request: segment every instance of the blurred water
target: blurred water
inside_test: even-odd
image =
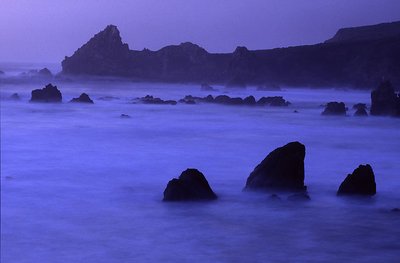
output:
[[[283,262],[400,262],[400,213],[389,211],[400,206],[399,186],[400,119],[377,117],[322,117],[320,105],[329,101],[344,101],[352,114],[351,105],[360,102],[369,103],[369,91],[287,89],[283,91],[227,90],[218,86],[219,91],[211,93],[242,97],[251,94],[257,97],[281,95],[293,104],[287,108],[222,106],[206,104],[192,105],[153,105],[131,104],[131,99],[149,94],[166,99],[178,99],[188,94],[204,96],[208,94],[195,85],[152,84],[112,81],[95,82],[88,81],[80,83],[55,83],[63,93],[64,104],[45,104],[29,103],[30,91],[39,85],[4,85],[0,87],[1,99],[1,262]],[[241,191],[250,172],[272,150],[296,139],[306,145],[306,181],[312,201],[304,202],[287,201],[284,195],[281,201],[271,200],[268,194],[245,193]],[[177,176],[188,167],[195,167],[204,173],[213,189],[220,197],[215,203],[161,203],[163,190],[170,179]],[[375,171],[378,193],[374,198],[360,199],[337,198],[335,194],[340,182],[359,165],[370,163]],[[65,103],[82,92],[87,92],[95,102],[94,106]],[[21,101],[6,100],[15,91],[23,97]],[[113,96],[119,98],[106,101],[98,99],[104,96]],[[131,115],[130,119],[118,118],[122,113]]]

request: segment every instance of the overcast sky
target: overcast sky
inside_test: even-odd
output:
[[[124,42],[128,43],[131,49],[141,50],[145,47],[155,51],[166,45],[190,41],[200,45],[211,52],[232,52],[236,46],[246,46],[250,49],[260,49],[318,43],[330,38],[339,28],[400,20],[400,0],[225,0],[91,0],[0,0],[0,62],[60,62],[66,55],[70,55],[96,33],[109,24],[114,24],[119,27]]]

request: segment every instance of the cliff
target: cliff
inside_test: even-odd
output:
[[[335,37],[323,43],[314,45],[251,51],[244,47],[238,47],[233,53],[213,54],[198,46],[189,42],[165,47],[157,51],[152,51],[145,49],[141,51],[129,50],[128,45],[123,43],[117,27],[111,25],[96,35],[80,48],[70,57],[66,57],[62,63],[63,74],[78,75],[113,76],[125,77],[148,81],[189,82],[202,82],[223,84],[235,82],[258,85],[263,84],[274,84],[296,86],[351,86],[369,88],[374,86],[384,77],[391,80],[395,86],[400,86],[400,34],[395,33],[400,29],[400,21],[381,25],[339,30]]]

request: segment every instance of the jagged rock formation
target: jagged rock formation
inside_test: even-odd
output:
[[[81,74],[102,76],[109,75],[152,81],[215,83],[225,84],[229,87],[244,87],[248,85],[263,85],[270,86],[277,85],[300,86],[354,86],[368,88],[384,76],[391,79],[394,83],[400,85],[400,35],[396,33],[400,26],[399,22],[388,25],[384,24],[365,32],[363,27],[351,29],[344,37],[337,37],[330,41],[315,45],[252,51],[244,47],[238,47],[233,53],[217,54],[208,53],[205,49],[189,42],[165,47],[157,51],[152,51],[145,49],[141,51],[129,50],[128,45],[123,43],[118,30],[116,26],[111,25],[96,35],[80,48],[70,57],[66,57],[62,63],[63,74]],[[389,31],[388,27],[395,29],[393,34],[379,33]],[[354,35],[358,41],[344,41],[340,39],[351,39]],[[341,36],[347,30],[343,29],[337,33]]]
[[[87,103],[92,104],[94,103],[92,99],[85,93],[82,93],[78,98],[74,98],[69,102],[76,103]]]
[[[342,115],[342,116],[346,115],[346,112],[347,110],[344,103],[342,102],[328,102],[323,112],[322,111],[322,115]]]
[[[304,169],[305,147],[304,145],[298,142],[291,142],[282,147],[276,149],[267,155],[267,156],[261,163],[257,165],[253,172],[248,176],[245,189],[254,190],[268,190],[273,189],[295,191],[302,191],[306,190],[306,186],[304,184]]]
[[[356,109],[356,113],[355,111],[354,116],[368,116],[367,109],[366,111],[367,107],[366,104],[360,103],[356,103],[358,104],[353,105],[353,109]]]
[[[341,184],[337,192],[338,195],[376,195],[376,186],[374,173],[371,166],[368,164],[366,165],[361,165],[354,170],[352,174],[348,174],[344,181]]]
[[[159,98],[154,97],[150,95],[146,95],[145,97],[139,98],[137,100],[145,104],[164,104],[175,105],[178,103],[174,100],[163,100]]]
[[[383,81],[376,89],[371,92],[371,107],[370,111],[371,115],[392,116],[400,116],[400,93],[396,94],[392,85],[390,81]]]
[[[166,189],[164,191],[164,196],[163,201],[187,201],[194,200],[192,201],[201,200],[213,200],[217,199],[217,195],[214,193],[204,175],[196,169],[187,169],[180,175],[178,179],[175,178],[168,182]]]
[[[283,106],[287,106],[291,104],[280,96],[270,97],[261,97],[257,102],[254,96],[249,96],[243,99],[239,97],[230,97],[227,95],[219,95],[214,98],[211,94],[205,97],[199,97],[188,95],[182,99],[178,101],[182,103],[193,104],[197,102],[210,103],[220,104],[227,105],[234,105],[257,106],[276,106],[274,107]]]
[[[31,94],[31,102],[61,102],[62,100],[62,95],[60,91],[58,90],[57,86],[53,86],[52,84],[48,84],[42,89],[37,89],[32,91]]]

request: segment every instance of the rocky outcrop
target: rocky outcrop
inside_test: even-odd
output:
[[[269,153],[265,159],[259,164],[256,167],[247,179],[245,189],[252,190],[268,190],[272,189],[294,191],[302,191],[306,190],[306,186],[304,184],[304,169],[305,147],[304,145],[298,142],[291,142],[282,147],[280,147]]]
[[[322,115],[337,115],[342,116],[346,115],[347,108],[343,102],[328,102],[326,106],[324,112],[323,110]]]
[[[87,103],[92,104],[94,103],[92,99],[85,93],[82,93],[78,98],[74,98],[69,102],[76,103]]]
[[[312,45],[264,50],[249,50],[244,47],[238,47],[233,53],[215,54],[209,53],[204,49],[195,44],[187,42],[177,45],[171,45],[156,51],[145,49],[141,51],[131,50],[122,41],[117,27],[110,25],[104,30],[97,34],[71,56],[65,58],[62,63],[63,69],[62,74],[109,76],[122,76],[140,80],[178,82],[205,83],[227,83],[227,87],[244,87],[248,85],[267,85],[324,87],[331,86],[353,86],[366,89],[372,86],[384,76],[391,79],[395,85],[400,85],[400,63],[400,36],[396,34],[384,34],[377,38],[357,38],[357,41],[333,41]],[[383,25],[376,28],[376,34],[387,31],[388,25]],[[363,31],[362,27],[352,30],[351,36],[357,34],[352,32]],[[400,29],[400,24],[396,23],[393,27]]]
[[[52,84],[48,84],[42,89],[37,89],[32,91],[31,94],[31,102],[62,102],[62,95],[60,91],[58,90],[57,86],[53,86]]]
[[[164,191],[164,196],[163,201],[186,201],[209,200],[213,200],[217,199],[217,195],[214,193],[204,175],[196,169],[187,169],[180,175],[178,179],[175,178],[168,182],[166,189]]]
[[[348,174],[344,181],[341,184],[337,192],[338,195],[364,195],[371,196],[376,194],[376,186],[374,173],[371,166],[368,164],[366,165],[361,165],[354,170],[352,174]]]
[[[371,106],[370,113],[371,115],[390,116],[400,116],[400,94],[396,94],[392,85],[391,81],[383,81],[376,89],[371,92]]]
[[[113,25],[109,25],[102,31],[97,34],[79,49],[70,57],[65,57],[62,63],[63,73],[68,74],[75,74],[104,75],[118,76],[123,75],[128,75],[128,70],[130,62],[130,51],[128,45],[123,43],[118,28]]]
[[[354,116],[368,116],[366,104],[360,103],[358,103],[353,106],[353,109],[356,109],[356,113],[355,111]]]
[[[257,102],[258,105],[266,105],[278,107],[287,106],[291,104],[291,103],[287,101],[281,96],[275,96],[271,97],[264,97],[260,98]]]
[[[141,102],[145,104],[162,104],[175,105],[178,103],[174,100],[163,100],[159,98],[151,96],[152,95],[146,95],[145,97],[139,98],[137,99]]]

